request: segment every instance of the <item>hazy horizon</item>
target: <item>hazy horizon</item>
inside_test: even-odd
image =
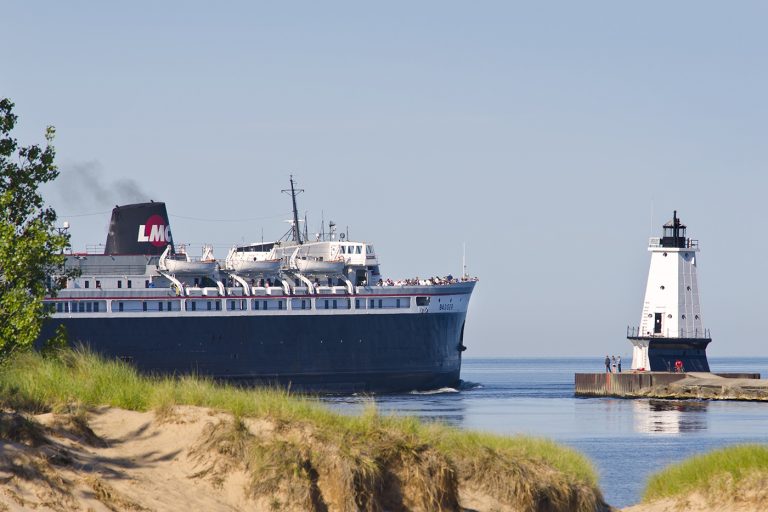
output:
[[[374,244],[386,277],[460,274],[464,242],[469,273],[480,278],[471,302],[466,331],[467,357],[631,354],[625,326],[638,325],[650,258],[646,243],[677,210],[691,237],[700,241],[699,276],[704,326],[713,332],[709,356],[766,356],[760,320],[768,307],[764,275],[748,263],[765,252],[766,138],[768,71],[764,63],[768,40],[764,27],[768,7],[758,1],[727,5],[710,2],[619,4],[604,2],[536,4],[434,2],[367,5],[347,2],[280,4],[135,3],[128,5],[11,4],[5,7],[10,48],[0,80],[0,96],[12,98],[21,122],[14,134],[22,144],[42,142],[45,125],[55,125],[60,180],[45,189],[46,198],[70,224],[74,249],[104,242],[112,206],[151,199],[167,202],[176,242],[213,243],[220,258],[233,243],[279,238],[286,230],[291,200],[282,193],[292,173],[300,186],[299,210],[308,214],[310,234],[318,229],[321,217]]]

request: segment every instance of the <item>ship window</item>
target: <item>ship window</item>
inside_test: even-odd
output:
[[[340,246],[340,253],[342,254],[346,254],[346,247],[344,246]]]
[[[96,280],[95,282],[95,286],[97,289],[101,288],[101,282],[100,280]]]
[[[85,279],[84,286],[86,289],[89,288],[89,282],[90,281],[86,280]]]
[[[169,301],[167,303],[167,309],[168,311],[172,311],[172,303],[173,302]]]
[[[356,254],[361,254],[362,252],[362,246],[356,246]]]
[[[123,302],[119,302],[118,305],[118,310],[119,312],[123,312],[124,310],[124,304]]]
[[[383,303],[382,299],[379,299],[378,302],[378,308],[382,308],[383,307],[382,303]]]
[[[337,300],[333,300],[333,309],[337,309]]]
[[[260,302],[258,300],[254,300],[253,302],[254,304],[254,308],[255,310],[259,310],[260,308],[259,309]]]
[[[127,288],[132,288],[132,282],[131,280],[127,280]]]
[[[78,312],[85,312],[85,304],[82,302],[81,301],[78,305]]]
[[[399,308],[401,307],[401,299],[397,298],[399,299],[396,299],[396,307]]]
[[[117,287],[118,289],[122,288],[122,282],[123,281],[119,280],[117,282]]]
[[[327,300],[324,300],[324,309],[329,309],[329,300],[325,299]]]
[[[360,301],[359,299],[355,299],[355,309],[359,309],[360,307]]]
[[[92,312],[92,304],[91,302],[87,302],[86,305],[86,312]]]
[[[207,301],[207,309],[208,311],[212,310],[212,306],[211,301]]]
[[[419,306],[428,306],[430,302],[430,297],[416,297],[416,305]]]
[[[63,305],[64,312],[68,313],[69,311],[69,303],[67,302],[66,301]]]
[[[59,303],[56,303],[56,311],[60,313],[61,312],[63,311],[62,303],[61,302],[57,302]]]
[[[144,301],[142,303],[142,309],[143,311],[147,311],[147,303],[148,302]]]
[[[372,245],[368,245],[366,248],[367,255],[368,254],[373,255],[374,253],[374,248]]]
[[[218,311],[222,310],[221,309],[221,301],[217,300],[215,302],[215,309]]]
[[[192,311],[196,311],[197,310],[196,305],[197,307],[197,303],[193,301],[191,303],[191,309]]]
[[[93,311],[95,312],[99,312],[100,310],[100,306],[99,302],[94,302],[93,305]]]
[[[145,280],[145,288],[149,288],[149,284],[150,284],[149,280]]]
[[[229,302],[228,309],[229,311],[235,310],[235,301],[233,300],[231,300],[227,302]]]
[[[279,301],[278,302],[278,309],[281,310],[283,309],[283,301],[281,300]]]
[[[163,311],[163,304],[162,302],[158,302],[158,309],[159,311]]]
[[[375,304],[374,300],[372,299],[370,299],[369,306],[370,310],[371,309],[375,308],[374,304]]]

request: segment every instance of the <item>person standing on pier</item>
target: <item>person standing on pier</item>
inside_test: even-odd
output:
[[[618,373],[620,373],[622,372],[621,365],[621,358],[620,356],[621,355],[617,356],[617,365]]]
[[[606,373],[610,373],[610,359],[608,355],[607,354],[604,361],[605,367],[605,371]]]

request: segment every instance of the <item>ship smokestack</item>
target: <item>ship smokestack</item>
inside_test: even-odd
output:
[[[104,254],[124,254],[160,255],[169,243],[174,251],[169,220],[164,202],[150,202],[120,206],[113,208]]]

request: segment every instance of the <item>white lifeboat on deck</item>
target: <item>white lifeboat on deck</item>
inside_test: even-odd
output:
[[[209,244],[203,247],[202,259],[198,260],[194,260],[187,254],[184,246],[180,246],[180,252],[175,254],[171,254],[171,247],[169,244],[161,256],[158,263],[159,269],[174,275],[185,275],[208,276],[212,275],[216,272],[218,264],[213,255],[213,249]]]
[[[234,248],[230,250],[225,262],[225,269],[244,276],[274,275],[278,274],[281,267],[282,261],[280,258],[269,258],[273,253],[268,253],[265,258],[260,255],[256,255],[252,252],[239,252]]]

